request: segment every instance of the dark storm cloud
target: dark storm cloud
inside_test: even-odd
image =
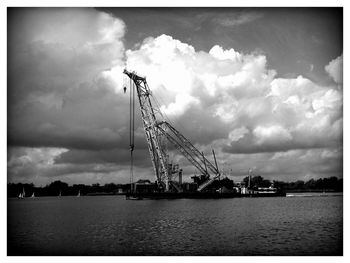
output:
[[[103,164],[108,163],[113,163],[126,166],[130,164],[130,150],[118,148],[119,149],[107,150],[70,150],[61,154],[54,159],[55,164],[66,164],[64,163],[73,164],[84,164],[99,163]],[[134,158],[134,164],[139,167],[149,167],[151,163],[151,159],[144,157],[149,155],[148,149],[144,149],[136,148],[133,154]]]
[[[251,134],[245,136],[237,141],[233,142],[228,146],[223,146],[222,150],[225,152],[234,154],[241,153],[247,154],[256,153],[286,152],[291,150],[302,149],[307,149],[332,148],[336,148],[342,146],[343,142],[341,138],[330,138],[326,139],[323,137],[318,138],[316,137],[311,140],[307,138],[303,138],[292,140],[276,140],[264,143],[265,144],[254,144],[254,136]]]
[[[43,102],[39,101],[27,102],[24,106],[20,105],[16,105],[10,106],[10,120],[8,129],[9,133],[8,140],[9,144],[15,146],[42,147],[57,147],[83,149],[111,149],[117,147],[126,148],[129,134],[127,129],[122,127],[127,126],[129,117],[127,111],[128,98],[117,96],[112,89],[104,88],[101,82],[98,86],[86,84],[79,87],[67,90],[59,100],[58,105],[50,102],[51,97],[43,98]],[[136,135],[137,142],[144,146],[143,136]]]
[[[59,9],[55,8],[49,9],[26,8],[28,9],[9,9],[8,68],[8,121],[9,145],[23,145],[32,147],[41,146],[88,148],[114,147],[123,135],[123,131],[118,131],[113,120],[116,113],[122,115],[123,102],[115,93],[113,88],[100,75],[104,69],[118,64],[123,55],[123,45],[120,40],[124,33],[124,23],[92,9]],[[125,121],[121,115],[120,122]]]

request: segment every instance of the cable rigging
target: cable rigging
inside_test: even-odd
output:
[[[129,140],[130,160],[130,189],[132,193],[136,189],[133,189],[133,181],[134,173],[133,169],[134,163],[134,157],[133,155],[135,143],[135,97],[135,93],[133,81],[129,78],[129,95],[130,99],[129,108]],[[126,93],[127,88],[125,84],[124,89],[124,93]]]

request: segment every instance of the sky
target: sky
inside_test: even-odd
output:
[[[73,183],[128,183],[130,178],[129,125],[129,96],[123,92],[124,82],[122,71],[126,68],[146,77],[150,88],[160,104],[160,108],[176,128],[212,160],[211,150],[215,149],[220,170],[232,180],[241,181],[251,168],[254,174],[273,180],[295,181],[334,176],[341,178],[343,174],[343,16],[341,8],[65,8],[8,8],[7,87],[8,112],[7,135],[8,142],[7,159],[8,182],[24,182],[44,185],[56,180]],[[139,113],[136,109],[135,156],[134,179],[155,179]],[[183,168],[185,181],[197,171],[177,152],[172,149],[169,156]]]

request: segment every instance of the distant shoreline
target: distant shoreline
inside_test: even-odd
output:
[[[301,190],[296,190],[284,191],[288,194],[289,193],[301,193],[299,194],[306,193],[330,193],[339,194],[344,192],[342,191],[327,190],[325,191],[321,190],[307,189],[299,189]],[[116,196],[125,195],[125,193],[115,193],[109,192],[111,193],[101,192],[98,192],[94,193],[88,193],[80,196]],[[35,196],[35,198],[38,197],[55,197],[60,198],[59,196],[51,195],[41,195],[39,196]],[[60,197],[76,197],[76,195],[63,195]],[[16,199],[19,197],[9,196],[7,197],[10,199]],[[29,195],[26,199],[32,199]]]
[[[74,196],[81,195],[86,196],[109,195],[123,195],[131,190],[131,183],[125,184],[120,184],[110,183],[102,185],[97,183],[92,185],[78,184],[68,185],[68,183],[60,181],[55,181],[47,185],[38,187],[31,183],[7,183],[7,197],[19,197],[23,196],[27,197],[34,196]],[[327,178],[311,179],[305,182],[300,180],[295,182],[271,181],[259,176],[255,176],[251,178],[251,184],[255,187],[268,187],[272,186],[286,193],[308,193],[312,192],[319,193],[328,193],[343,192],[343,178],[331,177]],[[154,183],[149,180],[140,180],[135,184],[143,184],[150,185]],[[221,181],[227,180],[230,184],[229,188],[234,188],[234,181],[226,178]],[[249,177],[245,177],[241,183],[244,185],[248,185]]]
[[[293,189],[289,190],[283,190],[287,193],[307,193],[311,192],[320,193],[326,192],[324,193],[343,193],[343,191],[338,191],[331,189]]]

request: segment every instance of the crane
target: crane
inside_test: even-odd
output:
[[[133,72],[124,69],[123,73],[129,77],[131,83],[130,92],[130,140],[131,162],[131,174],[132,172],[134,141],[134,88],[137,94],[141,113],[142,122],[155,175],[158,186],[164,191],[168,192],[174,189],[179,192],[182,191],[181,186],[174,180],[175,176],[182,172],[177,165],[173,165],[169,162],[167,152],[167,142],[169,142],[204,176],[205,180],[201,185],[199,185],[197,191],[202,191],[213,182],[217,178],[221,176],[218,168],[214,151],[213,152],[215,165],[210,162],[189,140],[168,122],[164,118],[160,110],[154,102],[154,98],[148,85],[145,77],[142,77]],[[124,94],[126,91],[126,87],[124,87]],[[153,97],[153,103],[151,99]]]

